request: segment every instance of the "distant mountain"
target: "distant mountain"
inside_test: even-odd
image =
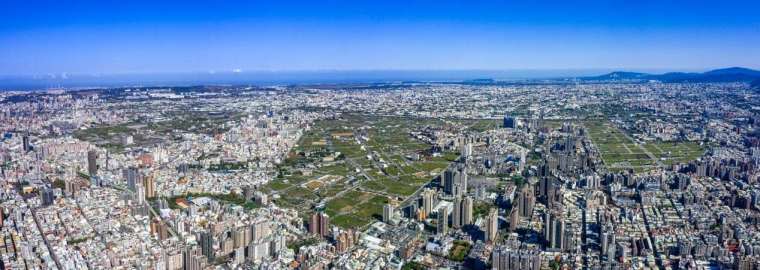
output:
[[[760,77],[760,71],[739,67],[732,67],[730,68],[718,69],[706,72],[703,74],[714,75],[733,75],[740,74],[752,76]]]
[[[591,81],[607,81],[611,80],[616,81],[639,81],[654,80],[664,82],[750,82],[756,80],[760,80],[760,71],[738,67],[732,67],[730,68],[718,69],[700,73],[673,72],[661,74],[654,74],[618,71],[598,76],[581,78],[582,80]]]
[[[631,72],[616,71],[616,72],[609,73],[604,75],[593,77],[588,77],[585,79],[594,80],[641,80],[643,77],[650,76],[650,74],[643,73]]]

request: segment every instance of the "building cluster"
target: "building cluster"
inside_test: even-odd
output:
[[[364,87],[353,85],[269,87],[124,88],[0,94],[0,269],[498,269],[760,269],[760,142],[758,96],[739,83],[561,83],[498,84],[393,84]],[[305,138],[308,131],[323,122],[340,122],[346,115],[441,121],[440,125],[421,125],[402,135],[425,148],[393,158],[369,147],[396,149],[398,145],[377,145],[383,135],[365,126],[340,126],[344,132],[325,134],[330,140]],[[369,222],[346,222],[353,216],[330,212],[327,199],[358,191],[380,198],[381,202],[349,201],[346,209],[363,203],[369,207],[352,210],[368,216]],[[398,163],[416,169],[419,160],[446,165],[432,170],[415,170],[410,178],[389,177],[377,191],[365,183],[375,177],[391,175]],[[409,193],[391,193],[390,186],[404,181]],[[299,198],[315,195],[304,190],[328,194],[307,203]],[[356,145],[364,151],[354,157],[344,145]],[[309,178],[291,186],[285,179]],[[430,180],[409,187],[418,177]],[[288,164],[295,155],[303,158],[296,164]],[[329,194],[336,182],[347,183]],[[329,174],[312,177],[312,173],[329,170]]]

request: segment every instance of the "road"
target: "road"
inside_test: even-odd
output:
[[[638,202],[642,210],[645,227],[649,238],[652,243],[656,242],[650,225],[649,222],[644,206],[642,202]],[[656,266],[657,264],[658,269],[663,269],[663,264],[661,256],[660,258],[660,253],[658,249],[656,244],[653,244],[652,247],[655,258]]]
[[[39,221],[37,217],[36,210],[35,208],[30,207],[33,219],[38,230],[40,234],[43,239],[43,241],[47,248],[58,269],[64,269],[61,264],[57,256],[48,241],[43,231]],[[28,206],[28,201],[27,204]]]

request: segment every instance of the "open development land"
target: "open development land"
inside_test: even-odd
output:
[[[458,155],[451,153],[433,156],[427,151],[431,146],[411,136],[410,132],[426,126],[438,126],[446,124],[441,120],[397,118],[354,115],[346,115],[341,118],[318,121],[303,136],[280,167],[278,179],[269,183],[265,188],[275,198],[275,202],[281,205],[298,209],[305,217],[315,209],[322,209],[330,216],[333,223],[342,227],[358,228],[382,217],[382,205],[390,201],[404,201],[442,172]]]
[[[705,147],[695,142],[661,142],[650,142],[645,144],[644,147],[653,154],[665,164],[669,165],[680,162],[686,162],[697,159],[703,155],[705,151]]]
[[[607,168],[612,171],[619,171],[630,168],[637,172],[642,172],[654,168],[659,165],[669,165],[679,162],[685,162],[696,159],[704,153],[704,148],[698,144],[693,142],[652,142],[640,144],[629,137],[611,123],[604,120],[588,121],[583,123],[587,129],[589,136],[597,147]]]
[[[610,171],[620,171],[626,169],[631,168],[638,172],[644,171],[652,168],[657,164],[638,144],[627,136],[610,122],[601,120],[597,121],[588,121],[583,124],[587,129],[589,136],[598,149],[605,165]]]

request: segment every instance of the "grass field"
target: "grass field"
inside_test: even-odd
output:
[[[339,197],[332,200],[326,205],[325,212],[332,217],[333,224],[343,227],[354,228],[362,226],[374,220],[378,220],[382,218],[382,208],[384,204],[388,202],[387,198],[377,195],[365,192],[355,191],[350,191]]]
[[[676,163],[682,163],[694,160],[702,156],[705,151],[705,147],[702,146],[695,142],[649,142],[643,146],[658,158],[660,158],[664,164],[670,165]]]
[[[655,167],[658,161],[665,165],[669,165],[680,162],[687,162],[698,158],[704,153],[705,148],[694,142],[651,142],[643,144],[639,144],[625,136],[622,132],[611,123],[604,120],[587,121],[583,124],[587,128],[588,134],[599,150],[605,165],[610,171],[618,171],[630,168],[637,172],[641,172],[646,171]],[[647,152],[647,151],[654,156],[657,161],[652,159]]]
[[[649,157],[646,152],[639,147],[636,143],[627,137],[617,128],[607,121],[601,120],[597,121],[588,121],[583,124],[587,129],[588,135],[597,147],[600,153],[606,167],[612,171],[620,171],[630,168],[637,172],[649,170],[655,166],[656,162]]]
[[[376,117],[356,115],[347,115],[339,119],[318,121],[302,137],[279,168],[280,176],[262,189],[280,196],[274,203],[296,208],[305,216],[312,212],[317,205],[324,202],[324,210],[331,218],[333,224],[346,228],[355,228],[363,226],[375,220],[381,219],[382,207],[389,199],[403,199],[411,195],[422,186],[428,183],[459,156],[452,152],[440,157],[424,156],[418,160],[411,160],[409,156],[422,154],[431,146],[410,136],[410,132],[427,125],[433,126],[445,124],[443,120],[393,117]],[[301,185],[325,175],[341,176],[340,180],[321,185],[313,184],[305,188]],[[333,156],[339,151],[343,157],[334,161],[326,162],[323,158],[327,156]]]

